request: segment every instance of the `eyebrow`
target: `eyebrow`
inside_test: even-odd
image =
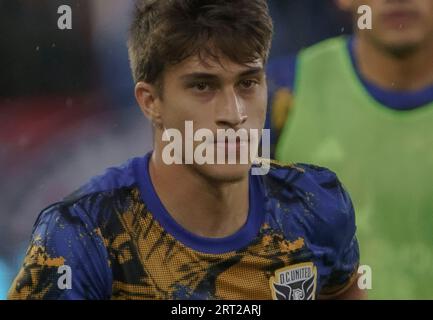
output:
[[[194,72],[192,73],[186,74],[182,76],[181,77],[182,80],[186,81],[197,80],[197,79],[204,80],[218,80],[219,78],[216,74],[203,72]],[[242,78],[255,75],[260,74],[264,72],[264,69],[261,67],[254,67],[244,71],[237,75],[237,78]]]
[[[264,73],[264,68],[262,67],[253,67],[255,68],[251,68],[243,72],[238,75],[239,78],[249,76],[251,76]]]

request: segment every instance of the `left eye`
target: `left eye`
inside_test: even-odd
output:
[[[243,80],[240,82],[240,86],[244,89],[249,89],[253,87],[258,84],[257,81],[253,80]]]
[[[208,90],[210,89],[210,85],[208,83],[204,82],[201,82],[194,84],[192,87],[199,92],[203,92]]]

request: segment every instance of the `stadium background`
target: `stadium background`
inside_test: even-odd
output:
[[[77,0],[73,1],[41,0],[0,0],[0,223],[0,299],[4,299],[8,288],[19,267],[26,248],[34,221],[41,209],[72,191],[90,177],[103,171],[106,167],[119,164],[131,157],[143,154],[151,148],[151,127],[135,104],[133,96],[133,84],[129,68],[125,43],[132,0]],[[276,29],[270,59],[295,53],[300,49],[332,36],[350,32],[350,18],[338,11],[332,0],[268,0]],[[72,7],[72,30],[58,30],[57,25],[57,7],[66,3]]]

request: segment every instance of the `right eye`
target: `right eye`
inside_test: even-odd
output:
[[[210,90],[211,88],[209,83],[205,82],[198,82],[191,85],[191,88],[198,92],[206,92]]]

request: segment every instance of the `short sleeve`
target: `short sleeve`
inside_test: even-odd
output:
[[[339,227],[334,230],[338,235],[339,240],[338,241],[339,245],[336,249],[335,261],[334,262],[331,273],[326,283],[322,288],[321,295],[326,296],[335,296],[342,292],[354,283],[357,277],[357,268],[358,270],[360,256],[358,242],[356,236],[356,232],[355,213],[352,202],[348,193],[339,181],[337,190],[338,188],[339,201],[341,201],[341,208],[345,211],[342,216],[344,220],[337,225]]]
[[[66,205],[61,203],[49,207],[41,213],[34,226],[30,243],[20,271],[13,282],[8,294],[8,299],[62,299],[66,300],[73,299],[108,299],[111,294],[111,272],[107,252],[100,232],[77,204]]]
[[[305,242],[310,255],[309,261],[313,261],[319,271],[318,276],[318,296],[331,297],[345,289],[356,279],[359,262],[359,251],[356,232],[355,210],[349,195],[335,173],[326,168],[304,163],[298,163],[287,165],[274,165],[266,178],[270,194],[277,200],[276,211],[285,213],[280,220],[279,225],[285,234],[292,239],[301,237]]]

